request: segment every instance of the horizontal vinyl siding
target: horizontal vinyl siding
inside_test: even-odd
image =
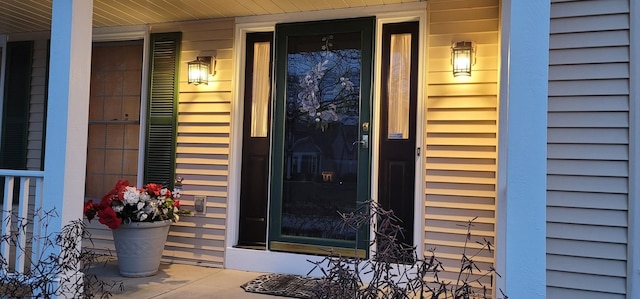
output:
[[[552,0],[550,40],[547,189],[547,298],[625,298],[627,267],[627,241],[629,154],[629,0],[556,1]]]
[[[31,79],[31,89],[29,113],[28,143],[27,146],[27,169],[32,170],[41,170],[44,132],[45,123],[46,97],[46,86],[45,86],[47,70],[47,40],[36,40],[34,43],[33,61]]]
[[[438,275],[443,279],[456,279],[460,265],[460,258],[464,248],[467,231],[465,224],[476,216],[475,224],[471,231],[472,238],[467,247],[473,253],[480,247],[475,241],[485,239],[494,242],[495,234],[497,135],[497,88],[499,1],[468,0],[463,1],[430,1],[428,11],[428,81],[426,105],[425,142],[425,180],[423,184],[425,197],[424,236],[424,249],[435,249],[435,254],[444,264],[445,272]],[[454,78],[451,69],[451,44],[457,41],[473,41],[477,47],[477,59],[470,78]],[[484,251],[474,259],[483,272],[494,264],[494,252]],[[488,288],[492,288],[491,281],[487,279],[483,281]]]
[[[206,214],[192,217],[182,217],[181,221],[172,225],[166,245],[163,258],[167,261],[216,267],[223,267],[224,257],[224,242],[227,208],[229,151],[230,137],[232,73],[233,18],[201,22],[172,23],[152,26],[152,32],[179,31],[183,33],[180,60],[178,123],[176,175],[184,178],[181,205],[188,209],[194,210],[193,200],[195,196],[207,196]],[[212,82],[196,86],[187,84],[187,62],[199,56],[216,56],[215,76],[211,77]]]

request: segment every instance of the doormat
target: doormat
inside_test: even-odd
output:
[[[298,275],[280,274],[271,273],[273,274],[265,274],[258,277],[253,280],[246,283],[240,286],[247,292],[265,294],[286,297],[308,299],[313,298],[313,291],[321,279]]]

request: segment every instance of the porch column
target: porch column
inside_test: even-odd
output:
[[[546,294],[546,174],[548,74],[550,0],[534,1],[502,0],[500,88],[500,101],[498,191],[497,268],[502,277],[498,282],[498,287],[504,290],[510,298],[545,298]],[[498,290],[498,298],[502,297]]]
[[[51,232],[58,232],[63,226],[76,219],[82,219],[82,209],[84,193],[87,142],[88,111],[90,80],[92,29],[92,18],[93,0],[53,0],[52,11],[49,86],[47,117],[44,177],[43,211],[54,209],[61,216],[51,220],[49,227]],[[58,251],[59,247],[48,250]]]

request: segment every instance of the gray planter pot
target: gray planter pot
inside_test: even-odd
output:
[[[112,230],[120,274],[126,277],[142,277],[154,275],[157,272],[168,233],[170,225],[170,220],[164,221],[122,223],[117,229]]]

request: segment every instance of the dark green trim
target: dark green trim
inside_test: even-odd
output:
[[[150,41],[151,46],[150,53],[149,97],[148,97],[144,170],[144,183],[165,183],[173,187],[175,175],[175,168],[177,133],[179,71],[180,61],[181,31],[172,33],[165,33],[151,34]]]
[[[332,240],[286,236],[281,235],[281,228],[284,161],[284,122],[286,111],[285,107],[287,83],[287,54],[288,38],[294,36],[316,35],[323,34],[360,32],[362,37],[361,46],[362,51],[360,124],[371,121],[371,109],[372,99],[371,95],[375,22],[375,17],[309,22],[276,24],[275,47],[276,51],[275,60],[276,97],[273,118],[273,129],[271,183],[271,188],[269,236],[270,241],[351,248],[355,246],[360,249],[368,249],[369,228],[365,227],[358,234],[357,244],[351,241]],[[358,202],[366,202],[370,197],[370,189],[371,149],[364,149],[359,150],[358,181]],[[374,132],[368,130],[369,137],[373,136]],[[359,131],[362,135],[362,125]]]
[[[25,170],[27,162],[27,151],[30,95],[31,93],[31,80],[33,53],[33,41],[22,41],[20,42],[11,42],[7,43],[6,76],[2,115],[2,133],[0,149],[0,168],[7,169]]]

